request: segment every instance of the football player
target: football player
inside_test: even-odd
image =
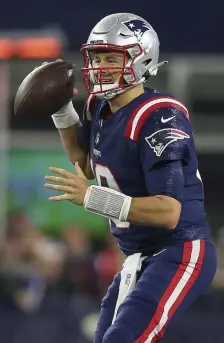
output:
[[[204,210],[204,200],[203,187],[198,167],[194,140],[188,111],[186,107],[173,96],[153,89],[144,88],[145,81],[157,73],[159,67],[166,62],[159,63],[159,42],[157,34],[147,21],[134,14],[121,13],[110,15],[102,19],[93,29],[86,44],[81,49],[84,57],[83,80],[89,96],[85,106],[82,124],[71,102],[53,115],[53,121],[60,134],[64,148],[70,159],[75,165],[77,175],[55,166],[49,169],[58,175],[47,175],[45,187],[65,193],[49,198],[55,201],[70,200],[75,204],[82,205],[88,211],[107,217],[110,222],[111,233],[116,237],[119,246],[126,256],[122,271],[116,275],[103,301],[95,336],[94,343],[131,343],[156,342],[162,339],[165,329],[174,318],[180,316],[210,285],[216,271],[216,256]],[[94,177],[98,180],[98,185],[90,185],[87,180]]]

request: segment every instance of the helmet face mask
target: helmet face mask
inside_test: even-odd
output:
[[[81,50],[83,54],[84,60],[84,68],[82,68],[82,72],[83,80],[85,86],[89,94],[96,94],[96,95],[108,98],[114,97],[114,93],[119,94],[124,89],[129,88],[135,84],[136,80],[135,73],[133,67],[134,59],[141,54],[141,47],[136,48],[134,45],[126,46],[115,46],[111,44],[98,43],[97,45],[93,44],[84,44]],[[119,53],[119,62],[117,58],[117,63],[111,64],[106,62],[106,66],[96,66],[93,56],[101,53],[104,55],[116,53]],[[132,51],[135,47],[136,56],[132,58],[129,53],[130,48]]]
[[[84,68],[82,68],[83,81],[87,91],[90,94],[95,94],[99,97],[104,98],[111,99],[125,91],[141,83],[144,83],[150,75],[156,75],[158,67],[166,62],[158,63],[159,51],[159,43],[158,36],[149,23],[142,18],[136,15],[127,13],[119,13],[110,15],[102,19],[93,29],[86,44],[83,45],[81,49],[84,59]],[[105,61],[97,65],[94,61],[93,55],[98,54],[117,53],[123,54],[123,60],[118,63],[105,63]]]

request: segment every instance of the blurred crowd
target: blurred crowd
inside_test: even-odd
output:
[[[92,342],[92,338],[100,308],[100,302],[112,280],[115,273],[120,270],[124,257],[110,233],[100,240],[93,239],[85,228],[75,224],[71,224],[61,229],[60,234],[56,237],[51,237],[44,234],[37,228],[25,212],[14,212],[9,216],[5,236],[5,240],[0,247],[0,333],[3,343],[40,343],[70,343],[73,336],[75,343],[85,343]],[[223,309],[224,297],[224,226],[218,230],[215,239],[218,255],[218,269],[212,288],[198,304],[199,310],[217,311],[217,307]]]
[[[61,229],[59,236],[55,237],[49,237],[36,228],[30,218],[23,212],[16,212],[9,216],[5,242],[0,247],[0,274],[2,286],[0,292],[10,293],[12,291],[8,287],[9,280],[17,280],[17,285],[21,282],[21,288],[16,289],[13,298],[16,303],[23,308],[31,308],[36,306],[45,292],[51,291],[64,292],[68,294],[76,293],[89,295],[97,300],[103,296],[114,275],[120,268],[124,257],[118,248],[114,239],[109,233],[101,240],[94,241],[86,230],[78,225],[71,224]],[[33,298],[35,291],[39,289],[39,301]],[[4,281],[6,284],[4,288]]]
[[[47,312],[53,313],[50,306],[58,307],[59,317],[55,320],[61,322],[61,312],[66,309],[67,315],[71,320],[71,327],[77,334],[78,330],[75,326],[75,317],[80,323],[80,316],[85,319],[85,314],[89,315],[91,306],[93,309],[93,313],[97,313],[91,326],[88,321],[82,331],[91,336],[99,310],[99,304],[113,278],[114,274],[120,269],[124,258],[112,236],[108,234],[103,240],[93,240],[84,228],[74,224],[63,227],[58,237],[50,237],[43,234],[24,212],[15,212],[9,216],[5,237],[5,241],[0,247],[0,333],[2,337],[2,329],[6,330],[7,325],[3,325],[2,318],[10,311],[10,321],[9,333],[12,328],[13,317],[23,316],[25,322],[33,316],[41,313],[41,318],[45,317],[41,312],[47,305]],[[19,342],[18,337],[11,339],[7,338],[7,343],[14,342]],[[23,337],[23,343],[28,343],[28,339]],[[61,341],[57,333],[58,343]],[[46,343],[51,343],[49,337]],[[85,342],[81,338],[80,342]],[[66,342],[64,334],[64,343]]]

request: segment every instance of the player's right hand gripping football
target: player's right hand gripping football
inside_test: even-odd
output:
[[[74,96],[78,94],[78,89],[76,88],[73,89],[73,94]],[[45,65],[49,63],[49,62],[46,61],[41,64],[41,65]],[[60,59],[57,59],[56,62],[61,62],[64,60]],[[37,65],[34,69],[38,68],[38,67]],[[67,105],[66,103],[65,106]]]
[[[73,105],[72,100],[71,100],[63,106],[55,113],[51,116],[55,126],[58,129],[65,129],[70,127],[80,122],[78,114],[75,109]],[[78,92],[77,88],[74,88],[73,91],[73,95],[77,95],[79,93]],[[48,62],[43,62],[42,65],[48,64]],[[63,61],[60,59],[55,60],[58,62]]]

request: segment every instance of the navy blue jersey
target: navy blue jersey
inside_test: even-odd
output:
[[[134,225],[127,222],[110,221],[111,233],[115,236],[122,251],[127,255],[137,252],[149,254],[176,242],[205,238],[209,237],[209,231],[204,210],[204,200],[203,187],[198,169],[198,165],[193,135],[188,112],[185,106],[173,97],[166,94],[159,93],[154,90],[145,88],[145,92],[114,113],[111,113],[107,100],[100,100],[92,96],[88,99],[83,120],[83,134],[89,148],[93,171],[99,185],[110,187],[132,197],[140,197],[154,195],[167,195],[175,198],[181,203],[182,207],[180,218],[178,224],[174,230]]]

